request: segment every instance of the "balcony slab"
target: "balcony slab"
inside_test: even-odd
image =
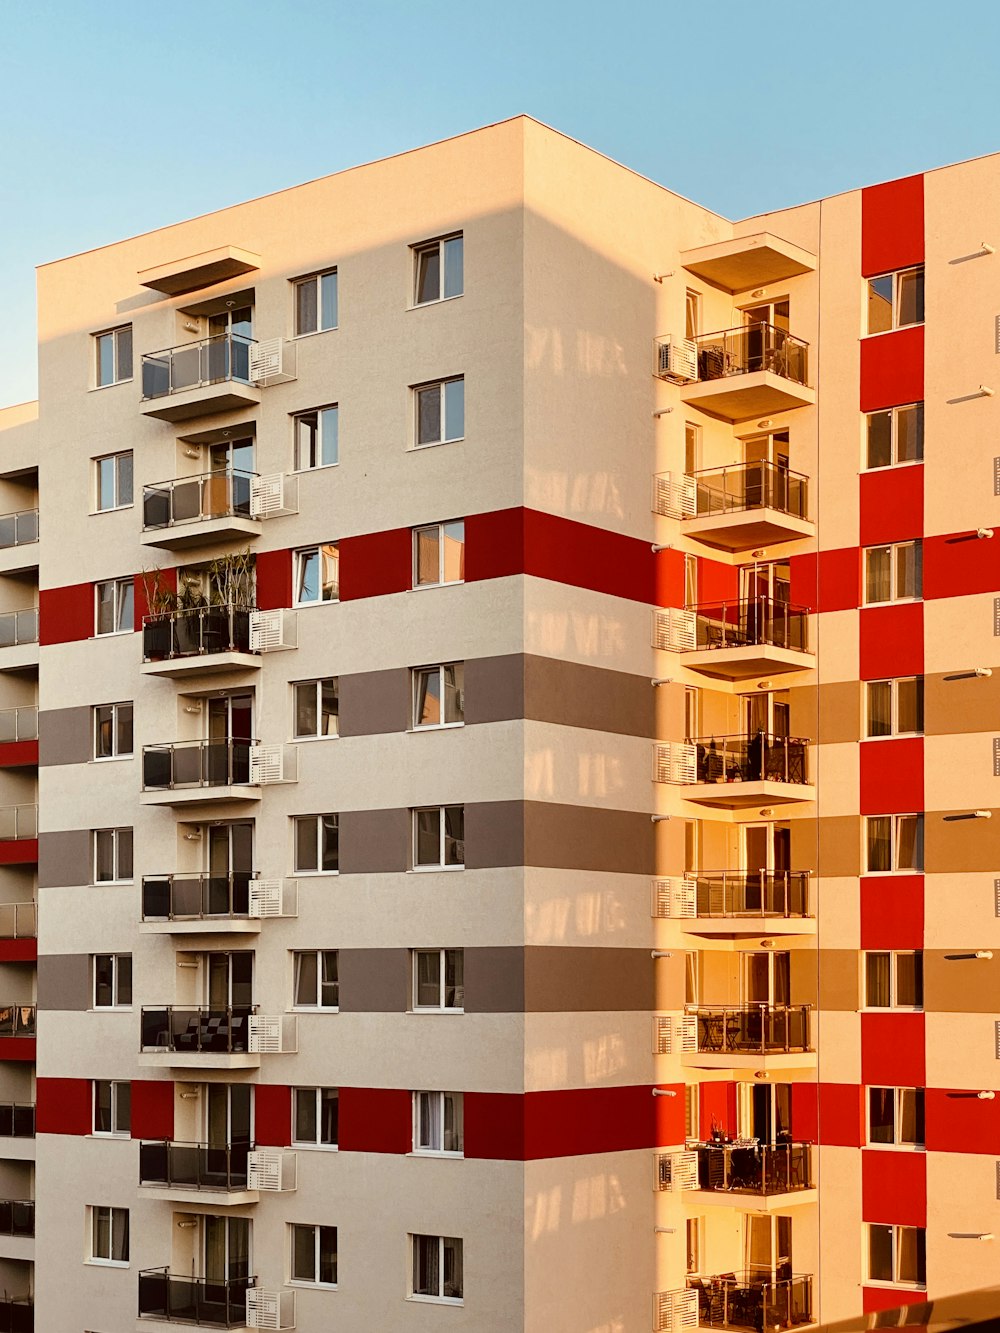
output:
[[[195,387],[141,401],[140,410],[144,416],[168,422],[182,421],[218,413],[239,411],[258,406],[261,400],[261,390],[255,385],[232,380]]]
[[[209,1070],[218,1069],[223,1070],[260,1069],[261,1057],[259,1053],[243,1052],[222,1052],[198,1051],[182,1052],[162,1050],[145,1050],[140,1052],[137,1058],[139,1065],[148,1068],[165,1069],[178,1068]]]
[[[229,280],[246,273],[258,270],[261,262],[260,255],[239,247],[227,245],[140,271],[137,275],[139,283],[145,287],[172,296],[182,295]]]
[[[260,535],[262,528],[261,521],[236,515],[230,515],[173,525],[168,527],[144,529],[139,540],[143,546],[167,549],[183,549],[209,545],[224,540],[246,540]]]
[[[0,574],[5,575],[25,573],[38,568],[40,547],[37,541],[13,546],[0,549]]]
[[[771,285],[815,270],[817,261],[814,254],[769,232],[765,231],[681,251],[680,262],[685,269],[713,285],[734,293]]]
[[[193,935],[246,935],[259,934],[261,930],[261,918],[230,918],[216,919],[198,918],[192,919],[158,920],[145,920],[139,923],[138,929],[140,934],[164,934],[185,937]]]
[[[8,671],[23,671],[30,668],[37,669],[39,662],[39,646],[38,641],[0,647],[0,673]]]
[[[35,1258],[35,1238],[31,1236],[16,1236],[0,1235],[0,1260],[10,1260],[34,1262]]]
[[[683,798],[696,803],[730,809],[739,809],[761,806],[810,802],[816,799],[815,788],[808,784],[762,780],[763,781],[702,783],[682,786],[680,790]]]
[[[259,787],[241,784],[193,788],[178,788],[164,791],[156,790],[142,791],[139,796],[140,804],[147,806],[176,807],[196,806],[225,803],[249,803],[261,801],[261,791]]]
[[[808,1075],[817,1069],[817,1056],[815,1051],[794,1052],[753,1053],[714,1051],[683,1052],[681,1059],[682,1066],[715,1070],[739,1070],[794,1071],[799,1070]]]
[[[683,665],[713,678],[740,681],[755,677],[814,669],[816,656],[807,652],[765,644],[741,646],[697,649],[685,652],[682,659]]]
[[[815,538],[815,525],[809,521],[770,507],[763,507],[716,514],[708,514],[684,519],[682,533],[713,548],[733,552],[741,552],[760,547],[766,547],[785,542]]]
[[[692,934],[722,938],[753,936],[757,937],[778,936],[816,936],[817,925],[815,917],[754,917],[682,918],[679,923],[683,931]]]
[[[685,1190],[683,1194],[686,1202],[695,1207],[721,1207],[738,1209],[742,1213],[762,1214],[783,1213],[790,1208],[809,1206],[818,1204],[818,1189],[811,1188],[791,1190],[763,1195],[748,1191],[726,1190]]]
[[[188,1188],[178,1185],[164,1185],[140,1184],[137,1188],[137,1196],[142,1199],[158,1200],[165,1202],[216,1207],[231,1207],[252,1205],[259,1202],[259,1190],[246,1189],[220,1190]]]
[[[816,393],[814,389],[797,383],[773,372],[765,370],[690,383],[682,386],[680,398],[685,404],[727,421],[736,422],[769,416],[795,408],[815,405]]]
[[[142,663],[140,667],[140,675],[177,678],[195,675],[206,675],[241,670],[261,670],[261,655],[234,650],[220,653],[192,654],[188,656],[161,659]]]

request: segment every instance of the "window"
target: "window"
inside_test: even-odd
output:
[[[414,1122],[413,1151],[419,1153],[447,1154],[462,1156],[464,1148],[464,1116],[463,1093],[437,1091],[429,1092],[420,1091],[413,1094]]]
[[[926,1278],[925,1253],[925,1229],[916,1227],[878,1224],[867,1224],[868,1239],[868,1280],[878,1282],[924,1286]]]
[[[130,882],[133,877],[133,832],[132,828],[94,830],[94,882]]]
[[[687,289],[685,293],[685,339],[690,341],[696,339],[699,333],[700,325],[700,313],[701,299],[699,293],[691,289]]]
[[[685,474],[691,475],[698,471],[701,448],[701,427],[688,421],[685,425]]]
[[[93,980],[94,1008],[111,1008],[130,1007],[132,1003],[132,954],[100,954],[93,956]]]
[[[132,325],[127,325],[98,334],[94,337],[96,356],[96,386],[102,387],[132,379]]]
[[[869,681],[866,686],[866,733],[868,737],[879,737],[916,734],[921,734],[924,728],[923,709],[924,681],[922,677]]]
[[[413,692],[413,725],[415,729],[464,724],[464,663],[459,662],[437,666],[414,668],[412,672]]]
[[[918,814],[870,816],[866,818],[866,869],[868,873],[898,872],[921,872],[923,867],[923,814]]]
[[[337,405],[331,405],[294,416],[295,446],[295,469],[300,470],[316,469],[336,465],[339,461],[339,410]]]
[[[294,695],[294,738],[299,739],[324,738],[338,735],[339,705],[338,678],[332,677],[295,683],[293,687]]]
[[[97,636],[129,632],[134,629],[134,582],[130,577],[99,582],[95,586],[96,601],[95,632]]]
[[[865,604],[883,603],[905,599],[919,599],[922,595],[922,544],[920,540],[895,544],[865,548]]]
[[[317,1285],[334,1286],[337,1282],[337,1228],[329,1226],[316,1226],[293,1224],[291,1228],[291,1281]]]
[[[464,519],[421,527],[413,530],[414,548],[413,587],[435,586],[464,581]]]
[[[94,759],[120,758],[133,755],[133,703],[123,703],[100,705],[94,707]]]
[[[870,1008],[893,1008],[920,1009],[923,1004],[923,984],[922,953],[918,951],[868,951],[863,954],[864,980],[864,1006]]]
[[[443,381],[414,387],[415,417],[415,442],[418,447],[459,440],[464,437],[464,378],[458,377]]]
[[[318,546],[302,549],[295,552],[295,603],[300,606],[339,601],[339,552],[337,543],[326,543]]]
[[[924,268],[921,266],[886,274],[867,280],[867,334],[873,334],[924,322]]]
[[[413,810],[413,869],[432,869],[463,868],[465,863],[464,832],[464,806],[447,806],[418,809]]]
[[[91,1217],[91,1231],[90,1262],[127,1265],[129,1260],[129,1209],[117,1207],[94,1206],[90,1209]]]
[[[95,459],[96,483],[96,509],[100,512],[131,506],[133,502],[133,451],[128,451]]]
[[[692,554],[684,554],[684,584],[685,606],[690,608],[698,605],[698,557]]]
[[[336,328],[338,323],[338,270],[332,270],[299,279],[294,282],[295,296],[295,335],[300,336]]]
[[[699,1110],[699,1084],[686,1084],[685,1089],[685,1139],[690,1142],[699,1140],[700,1117]]]
[[[686,1274],[690,1276],[700,1273],[701,1234],[703,1227],[703,1218],[687,1218],[686,1223]]]
[[[321,1147],[337,1147],[339,1140],[339,1089],[327,1087],[293,1088],[293,1126],[292,1137],[295,1144]]]
[[[294,868],[296,873],[336,873],[339,868],[339,818],[337,814],[320,814],[294,817]]]
[[[866,457],[865,466],[869,469],[885,468],[898,464],[923,460],[923,402],[872,413],[866,416]]]
[[[93,1134],[130,1137],[130,1081],[93,1080]]]
[[[924,1088],[869,1087],[868,1092],[868,1143],[874,1145],[923,1146],[925,1141],[924,1130]]]
[[[339,1004],[338,956],[337,950],[309,950],[294,952],[294,1007],[299,1008],[337,1009]]]
[[[461,1010],[464,1005],[464,951],[460,949],[413,950],[413,1010]]]
[[[460,1238],[418,1235],[414,1234],[412,1238],[412,1296],[419,1298],[460,1303],[463,1296],[463,1242]]]
[[[463,261],[464,244],[462,233],[424,243],[414,247],[414,305],[421,305],[462,296],[464,288]]]

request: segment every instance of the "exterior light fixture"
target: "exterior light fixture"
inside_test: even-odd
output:
[[[670,1089],[665,1089],[653,1088],[652,1093],[653,1097],[668,1097],[675,1098],[677,1095],[677,1091]]]
[[[658,959],[668,959],[673,957],[673,953],[669,951],[663,951],[653,950],[651,953],[651,958],[655,960]]]
[[[974,676],[982,678],[987,678],[992,676],[992,669],[988,667],[976,667],[974,670]]]
[[[976,534],[977,538],[982,539],[991,539],[994,534],[994,530],[991,528],[978,528]]]
[[[674,678],[651,678],[650,682],[653,687],[657,687],[674,683]]]

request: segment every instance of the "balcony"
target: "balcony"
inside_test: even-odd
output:
[[[698,1294],[698,1323],[701,1328],[730,1328],[756,1330],[772,1330],[792,1328],[812,1323],[812,1275],[797,1275],[778,1280],[769,1275],[745,1273],[738,1276],[731,1274],[704,1279],[692,1279],[690,1285]]]
[[[809,915],[809,872],[768,871],[724,872],[680,878],[663,878],[653,880],[653,917],[678,920],[684,929],[702,935],[734,936],[740,934],[814,934],[816,927],[815,918]]]
[[[142,1141],[139,1146],[139,1193],[143,1197],[166,1198],[173,1202],[237,1205],[256,1203],[259,1192],[248,1184],[248,1165],[251,1152],[251,1144],[217,1145],[163,1141]]]
[[[31,1103],[14,1103],[0,1103],[0,1138],[12,1138],[35,1139],[35,1105]]]
[[[0,710],[0,768],[36,768],[38,761],[38,709],[34,704]]]
[[[220,283],[260,268],[260,255],[238,247],[227,245],[141,271],[137,274],[140,285],[170,296],[178,296]]]
[[[261,529],[252,504],[253,487],[257,475],[236,470],[224,470],[184,477],[145,486],[143,492],[143,530],[141,541],[145,545],[171,549],[181,549],[227,539],[242,540],[259,535]]]
[[[682,251],[680,258],[684,268],[716,286],[733,293],[769,286],[816,270],[816,255],[769,232],[759,232]]]
[[[229,606],[204,606],[177,610],[144,617],[142,630],[143,650],[142,674],[175,678],[195,674],[212,674],[239,669],[260,669],[259,651],[253,649],[252,610]]]
[[[22,668],[38,665],[38,608],[29,608],[23,610],[0,613],[0,671],[24,669]]]
[[[0,515],[0,574],[11,574],[25,572],[38,567],[39,512],[36,508]]]
[[[691,609],[694,646],[685,650],[684,665],[713,678],[740,681],[769,674],[778,674],[809,669],[815,665],[814,657],[808,650],[808,612],[803,608],[765,597],[699,605]]]
[[[731,422],[769,416],[791,409],[816,404],[815,390],[807,386],[808,344],[774,325],[762,323],[728,329],[695,338],[697,379],[682,385],[681,398],[684,403]]]
[[[175,1275],[166,1267],[140,1271],[138,1286],[138,1314],[142,1318],[220,1328],[247,1328],[247,1292],[256,1285],[256,1277],[238,1278],[217,1281],[201,1277]]]
[[[691,475],[694,486],[694,513],[685,516],[684,533],[714,548],[735,552],[813,537],[815,528],[808,518],[808,477],[768,461],[760,460],[721,468],[701,470]]]
[[[706,1143],[698,1146],[696,1192],[708,1196],[698,1202],[728,1204],[746,1211],[765,1211],[814,1200],[815,1190],[812,1174],[812,1146],[807,1143],[762,1144],[752,1140],[744,1143]],[[808,1199],[789,1197],[795,1195],[809,1195]]]
[[[201,873],[146,876],[142,883],[142,932],[179,934],[234,933],[259,933],[263,917],[297,916],[297,880],[262,880],[247,872],[236,872],[225,877]]]
[[[0,1061],[34,1062],[36,1049],[36,1009],[34,1005],[8,1004],[0,1006]]]
[[[681,1021],[684,1030],[693,1029],[693,1040],[685,1043],[687,1063],[706,1068],[749,1068],[765,1059],[780,1069],[815,1065],[815,1057],[810,1044],[810,1006],[753,1003],[744,1005],[698,1006],[688,1008]]]
[[[143,1008],[141,1015],[141,1065],[158,1068],[211,1068],[226,1069],[259,1068],[261,1054],[288,1053],[297,1049],[297,1023],[294,1015],[263,1016],[258,1013],[256,1006],[240,1006],[218,1009],[166,1007]]]
[[[34,961],[37,957],[37,910],[34,902],[0,903],[0,963]]]
[[[0,807],[0,865],[19,864],[36,864],[38,859],[38,839],[37,834],[38,804],[25,804]]]
[[[143,780],[141,803],[176,806],[223,801],[258,801],[261,793],[252,773],[251,754],[257,743],[249,741],[198,740],[143,746]]]
[[[35,1202],[31,1200],[16,1200],[0,1199],[0,1237],[18,1237],[33,1238],[35,1234]]]
[[[260,404],[260,386],[295,379],[295,345],[276,338],[263,342],[237,334],[227,332],[142,356],[142,413],[148,417],[174,422],[217,413],[240,411]]]
[[[684,797],[702,804],[732,809],[761,805],[794,803],[814,800],[815,792],[806,779],[807,740],[800,738],[771,735],[761,732],[754,736],[743,735],[699,738],[682,748],[686,762]]]
[[[18,1297],[2,1296],[0,1300],[0,1333],[32,1333],[35,1327],[34,1320],[33,1297],[29,1296]]]

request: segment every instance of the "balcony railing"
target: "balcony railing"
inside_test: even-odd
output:
[[[231,1007],[219,1009],[165,1007],[143,1008],[141,1014],[141,1049],[185,1053],[246,1053],[250,1051],[250,1016],[257,1012],[255,1006]]]
[[[695,511],[691,518],[768,508],[802,519],[807,517],[807,477],[766,459],[712,469],[700,470],[692,474],[695,485]]]
[[[0,648],[38,642],[38,614],[37,607],[23,610],[0,614]]]
[[[808,914],[809,872],[781,872],[755,871],[751,872],[728,872],[697,876],[695,880],[695,916],[702,918],[773,917],[802,917]]]
[[[152,791],[250,784],[250,757],[254,741],[199,740],[158,745],[143,746],[143,790]]]
[[[755,1141],[751,1144],[703,1144],[698,1147],[698,1183],[701,1190],[768,1195],[812,1188],[811,1163],[811,1145],[804,1143],[759,1144]]]
[[[147,531],[235,516],[251,518],[251,496],[255,473],[229,469],[210,472],[151,484],[143,488],[143,528]]]
[[[6,1236],[32,1237],[35,1233],[35,1202],[31,1200],[16,1200],[0,1199],[0,1235]]]
[[[250,610],[227,606],[208,606],[184,609],[145,617],[143,621],[143,658],[148,662],[177,658],[237,651],[247,653],[251,652]]]
[[[0,550],[37,542],[39,538],[39,511],[37,507],[0,516]]]
[[[801,738],[771,735],[760,732],[753,736],[730,736],[698,738],[692,742],[696,752],[696,782],[700,784],[767,781],[806,784],[806,755],[808,742]]]
[[[37,934],[37,911],[36,904],[32,902],[0,904],[0,939],[36,938]]]
[[[33,1298],[29,1296],[21,1297],[1,1296],[0,1301],[0,1333],[33,1333],[35,1325],[34,1320]]]
[[[250,353],[255,340],[242,335],[226,333],[210,337],[142,356],[142,396],[145,401],[188,390],[233,380],[250,384]]]
[[[695,339],[699,381],[716,380],[732,376],[767,371],[802,385],[806,385],[808,366],[808,344],[776,326],[761,323],[701,335]]]
[[[141,1185],[213,1191],[240,1191],[247,1190],[250,1144],[215,1145],[166,1141],[140,1142],[139,1155],[139,1177]]]
[[[0,710],[0,744],[30,740],[36,740],[38,736],[38,710],[36,705],[9,708]]]
[[[0,1103],[0,1137],[27,1138],[35,1138],[35,1105],[31,1103]]]
[[[246,1310],[246,1292],[256,1285],[256,1277],[236,1278],[218,1281],[202,1277],[175,1275],[167,1267],[140,1271],[138,1286],[138,1316],[212,1327],[243,1328],[247,1327]]]
[[[0,1037],[36,1037],[36,1007],[32,1005],[0,1005]]]
[[[786,1329],[812,1322],[812,1275],[796,1275],[780,1279],[746,1273],[738,1275],[730,1274],[705,1280],[692,1280],[691,1284],[698,1292],[698,1323],[703,1327],[760,1330]]]
[[[698,1052],[728,1054],[774,1054],[809,1051],[809,1005],[786,1006],[758,1003],[738,1006],[698,1006],[687,1011],[696,1018],[696,1043]]]
[[[0,807],[0,840],[37,839],[38,821],[38,804],[24,804]]]
[[[695,605],[695,651],[765,645],[802,652],[807,651],[808,612],[803,608],[765,597]]]
[[[142,883],[142,920],[159,920],[250,917],[250,884],[254,876],[248,872],[237,872],[226,876],[203,874],[180,874],[144,877]]]

